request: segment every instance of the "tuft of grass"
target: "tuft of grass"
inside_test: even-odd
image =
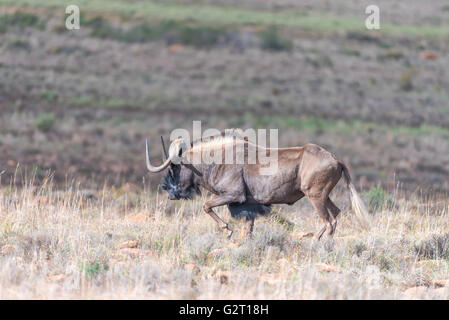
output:
[[[262,49],[273,51],[289,51],[292,49],[293,45],[291,40],[283,38],[280,34],[278,26],[271,26],[259,33]]]
[[[9,27],[18,27],[23,29],[28,27],[33,28],[44,29],[44,23],[40,21],[39,16],[32,14],[18,11],[12,14],[7,14],[0,16],[0,33],[6,32]]]
[[[25,50],[29,50],[31,48],[31,44],[27,40],[23,39],[14,39],[7,42],[7,44],[8,48],[15,49]]]
[[[39,115],[35,121],[35,127],[41,131],[46,132],[50,130],[53,126],[55,123],[56,119],[53,113],[43,113]]]
[[[367,201],[369,206],[371,210],[375,211],[381,208],[385,205],[390,206],[392,205],[392,201],[390,195],[379,185],[375,187],[373,187],[369,190],[364,192],[363,195]]]
[[[404,91],[410,91],[414,88],[413,83],[413,79],[415,72],[414,68],[408,68],[401,74],[400,79],[400,89]]]
[[[147,42],[157,40],[165,40],[170,43],[178,43],[193,46],[197,48],[206,48],[218,44],[221,40],[225,38],[227,32],[227,28],[221,28],[213,26],[203,25],[196,25],[186,22],[177,22],[169,20],[156,24],[142,24],[136,25],[127,30],[113,26],[99,16],[87,21],[85,25],[93,28],[91,36],[107,39],[112,39],[131,43],[140,42]]]
[[[433,235],[430,239],[424,240],[415,245],[415,251],[419,258],[421,259],[425,258],[430,259],[449,259],[449,233],[441,235]]]
[[[400,51],[396,49],[390,48],[389,48],[383,52],[377,55],[377,59],[380,61],[391,60],[399,60],[403,58],[404,56],[404,54]]]
[[[359,50],[345,47],[346,48],[344,48],[339,52],[342,53],[343,55],[352,56],[360,56],[361,54]]]

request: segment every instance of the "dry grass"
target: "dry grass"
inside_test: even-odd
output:
[[[334,240],[317,241],[300,235],[319,229],[321,223],[305,199],[294,206],[278,208],[274,214],[257,220],[253,240],[242,241],[236,231],[229,241],[211,219],[200,211],[203,199],[175,202],[132,185],[95,191],[83,191],[73,185],[62,191],[55,190],[49,182],[37,188],[29,184],[21,189],[11,187],[0,190],[0,299],[111,299],[357,299],[448,298],[449,294],[444,280],[449,278],[448,202],[404,200],[397,196],[375,212],[371,230],[362,230],[345,209],[342,213]],[[348,195],[337,191],[334,197],[343,209]],[[231,219],[224,208],[217,212],[227,219]],[[237,231],[242,225],[234,220],[234,227]],[[285,218],[293,222],[293,227]]]

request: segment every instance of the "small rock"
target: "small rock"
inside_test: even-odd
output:
[[[185,270],[192,274],[196,274],[200,272],[200,271],[199,267],[192,263],[190,263],[185,265],[184,266]]]
[[[446,280],[440,279],[438,280],[431,280],[429,281],[432,286],[436,288],[442,288],[446,287],[449,282],[449,280],[445,279]]]
[[[169,51],[169,52],[174,53],[183,49],[184,47],[183,45],[179,44],[173,44],[168,47]]]
[[[135,213],[133,214],[127,214],[124,218],[125,221],[138,224],[146,222],[150,217],[150,215],[145,213]]]
[[[446,287],[444,287],[440,288],[434,289],[434,293],[438,296],[439,296],[440,299],[447,299],[448,297],[448,293],[449,293]]]
[[[123,255],[128,256],[135,257],[139,257],[150,256],[157,257],[157,254],[151,250],[146,250],[135,248],[121,248],[118,253],[123,256]]]
[[[408,289],[403,292],[404,298],[409,300],[414,299],[422,299],[423,296],[427,293],[428,289],[426,286],[420,286],[416,287],[412,287]]]
[[[438,59],[438,55],[434,52],[429,50],[425,50],[420,52],[420,58],[423,59],[430,60],[434,60]]]
[[[48,280],[50,281],[57,282],[61,282],[63,281],[68,277],[64,274],[58,274],[56,275],[48,276]]]
[[[334,266],[322,263],[318,263],[314,265],[319,268],[321,271],[328,272],[342,272],[342,269],[336,266]]]
[[[118,248],[120,249],[125,248],[136,248],[138,246],[138,242],[136,241],[131,240],[129,241],[124,242],[120,244],[119,244]]]
[[[3,245],[0,250],[0,254],[3,255],[9,255],[14,253],[15,251],[15,250],[14,246],[13,246],[9,244],[5,244],[7,245]]]
[[[310,232],[293,232],[289,234],[289,237],[294,240],[301,240],[305,238],[309,238],[314,236],[314,233]]]

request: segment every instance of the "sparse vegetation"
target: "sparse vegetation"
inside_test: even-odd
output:
[[[391,197],[379,184],[377,187],[373,187],[369,190],[365,192],[364,193],[364,197],[367,201],[371,210],[376,211],[386,206],[388,207],[392,205],[392,202]]]
[[[266,50],[279,51],[288,51],[292,49],[292,42],[282,37],[277,26],[271,26],[260,32],[259,36],[261,40],[261,47]]]
[[[86,192],[73,186],[57,191],[48,180],[40,187],[24,184],[23,188],[1,189],[0,197],[0,299],[19,298],[106,298],[249,299],[268,298],[305,299],[365,299],[408,298],[406,290],[417,285],[428,286],[427,298],[447,298],[448,291],[434,290],[431,282],[449,277],[446,260],[449,252],[447,230],[449,222],[444,212],[429,215],[419,210],[411,209],[403,199],[395,199],[400,205],[396,208],[385,208],[374,215],[371,230],[360,230],[351,213],[346,212],[339,217],[337,232],[333,241],[324,239],[320,242],[301,235],[318,229],[322,224],[305,200],[291,206],[283,206],[282,218],[278,214],[257,218],[253,240],[240,239],[239,230],[244,225],[235,220],[233,226],[236,232],[231,240],[227,240],[213,220],[202,212],[203,199],[188,201],[171,202],[161,195],[157,198],[147,190],[126,188],[127,194],[137,199],[132,206],[124,205],[127,201],[118,188],[109,188],[97,193],[98,197],[88,197]],[[419,221],[420,227],[403,232],[403,226],[412,219]],[[231,219],[225,208],[217,213],[227,220]],[[334,199],[347,199],[345,195],[337,192]]]
[[[7,46],[12,49],[29,50],[31,47],[30,42],[24,39],[14,39],[9,41],[8,40]]]
[[[53,113],[42,113],[36,118],[35,123],[36,128],[40,130],[45,132],[50,130],[54,124],[56,120],[56,119]]]
[[[85,25],[93,29],[91,35],[95,37],[111,39],[127,42],[145,42],[157,40],[166,40],[168,44],[173,43],[177,43],[185,45],[191,45],[198,48],[209,47],[217,44],[224,36],[226,32],[226,28],[221,28],[204,25],[196,25],[189,23],[170,21],[163,21],[158,24],[141,24],[133,26],[129,30],[124,30],[118,27],[115,27],[100,17],[96,17],[86,21]]]
[[[406,91],[411,91],[413,88],[413,78],[415,74],[415,69],[413,68],[407,68],[400,76],[400,86],[401,90]]]
[[[415,245],[415,250],[417,254],[420,259],[449,259],[449,234],[448,233],[441,235],[433,235],[428,239],[422,241]]]
[[[0,15],[0,33],[3,33],[7,31],[9,27],[28,28],[26,27],[42,29],[44,26],[37,15],[24,12],[17,11],[12,14],[8,14]]]

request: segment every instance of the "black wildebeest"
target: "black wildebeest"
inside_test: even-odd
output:
[[[247,234],[251,236],[255,215],[269,213],[272,204],[292,204],[306,196],[326,225],[315,235],[319,240],[327,228],[329,236],[334,234],[340,210],[328,196],[343,174],[346,184],[349,189],[352,207],[357,216],[366,220],[368,213],[351,181],[347,167],[332,154],[318,145],[310,144],[301,147],[277,148],[277,169],[270,175],[260,175],[260,169],[266,164],[261,164],[257,158],[256,163],[250,164],[246,161],[242,164],[227,164],[223,161],[219,163],[199,163],[195,164],[191,161],[197,153],[212,152],[220,151],[223,156],[226,148],[232,147],[236,149],[239,145],[247,157],[249,147],[261,150],[267,154],[274,153],[273,149],[258,146],[237,135],[227,136],[222,135],[210,141],[197,143],[188,147],[182,139],[174,140],[170,146],[168,155],[164,148],[166,159],[162,165],[155,167],[150,163],[148,148],[148,140],[146,146],[146,162],[149,172],[159,172],[168,168],[167,172],[160,187],[168,192],[169,199],[173,200],[182,199],[190,199],[194,193],[200,193],[200,187],[210,191],[216,197],[204,203],[203,210],[213,218],[222,229],[228,230],[228,238],[233,234],[227,223],[213,211],[214,207],[227,205],[233,217],[246,217],[246,223],[245,227]]]

